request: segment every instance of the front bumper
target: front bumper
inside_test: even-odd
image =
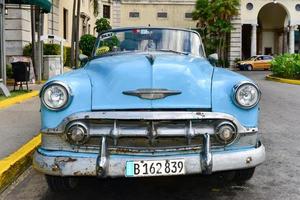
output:
[[[34,153],[34,166],[37,170],[49,175],[62,176],[87,176],[110,177],[124,177],[126,164],[127,161],[147,160],[152,160],[185,159],[186,174],[209,174],[213,172],[241,169],[254,167],[262,163],[265,159],[265,149],[263,145],[259,143],[257,147],[247,147],[239,149],[223,150],[216,150],[212,151],[208,148],[202,150],[195,148],[170,151],[168,153],[136,154],[109,154],[82,153],[59,151],[51,151],[40,148]],[[207,144],[206,147],[210,147]]]

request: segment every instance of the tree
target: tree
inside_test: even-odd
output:
[[[95,24],[95,28],[98,34],[99,33],[100,33],[104,31],[109,30],[112,28],[109,21],[105,18],[99,18],[101,19],[97,19]]]
[[[82,51],[82,53],[88,56],[91,56],[94,46],[94,45],[96,41],[96,37],[92,35],[88,34],[86,34],[82,36],[81,37],[79,42],[79,46]]]
[[[72,20],[72,32],[71,47],[70,52],[71,50],[71,66],[77,68],[78,66],[79,47],[79,25],[80,17],[76,17],[79,16],[80,16],[81,2],[81,0],[73,0]],[[99,13],[99,0],[92,0],[91,3],[92,5],[93,3],[93,15],[97,17]]]
[[[231,19],[238,14],[239,0],[197,0],[195,8],[193,12],[193,19],[198,21],[197,26],[200,33],[203,39],[205,46],[206,50],[209,54],[217,52],[219,54],[221,63],[220,64],[224,65],[227,57],[228,40],[230,32],[234,29],[231,23]]]

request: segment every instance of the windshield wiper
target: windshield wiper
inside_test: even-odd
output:
[[[183,55],[188,55],[191,53],[187,52],[184,52],[178,51],[167,49],[159,49],[156,51],[168,52],[175,53]]]

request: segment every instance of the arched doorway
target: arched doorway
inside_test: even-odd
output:
[[[289,16],[285,8],[282,4],[276,3],[269,3],[262,7],[258,15],[257,43],[257,54],[271,54],[278,55],[289,51],[288,45],[289,37],[289,24],[290,26]]]
[[[260,8],[256,19],[252,20],[257,22],[254,24],[242,24],[242,58],[248,58],[251,56],[262,54],[273,55],[277,55],[282,54],[288,52],[295,52],[295,27],[290,25],[290,15],[288,11],[284,5],[277,3],[272,2],[266,4]]]

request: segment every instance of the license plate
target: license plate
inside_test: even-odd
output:
[[[183,159],[175,159],[173,160],[151,160],[131,161],[127,161],[126,164],[126,171],[125,175],[128,177],[135,177],[156,176],[161,176],[178,175],[185,174],[185,160]]]

